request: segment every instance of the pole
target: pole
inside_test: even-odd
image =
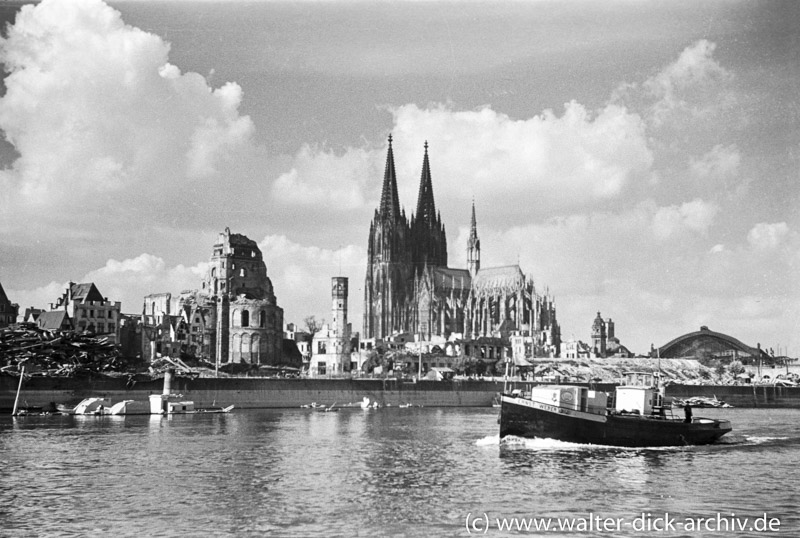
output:
[[[18,402],[24,377],[25,366],[22,366],[20,374],[20,378],[13,408],[12,416],[16,416],[18,407]]]
[[[418,380],[421,380],[422,374],[422,358],[421,356],[422,354],[421,349],[422,351],[422,346],[421,342],[419,342],[418,355]]]

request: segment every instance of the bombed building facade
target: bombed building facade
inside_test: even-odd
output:
[[[151,357],[157,353],[172,354],[176,351],[167,347],[177,345],[186,353],[220,364],[230,363],[279,364],[282,358],[283,324],[283,310],[278,305],[262,254],[255,241],[240,234],[233,234],[226,228],[215,245],[200,289],[182,292],[174,308],[169,294],[154,294],[145,298],[143,317]]]
[[[484,268],[480,262],[481,246],[478,236],[474,201],[472,207],[470,235],[467,246],[467,269],[448,268],[446,231],[435,205],[427,142],[425,146],[416,211],[409,219],[400,207],[391,136],[390,135],[380,202],[370,226],[368,244],[368,257],[365,282],[363,337],[367,339],[384,340],[399,332],[413,334],[422,340],[459,334],[467,341],[496,336],[508,340],[512,335],[523,338],[530,355],[557,356],[560,343],[560,334],[554,301],[548,292],[540,295],[531,277],[527,276],[518,265]]]

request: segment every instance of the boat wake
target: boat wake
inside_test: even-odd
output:
[[[749,444],[762,444],[771,442],[776,441],[783,441],[791,439],[788,437],[751,436],[745,436],[746,442]]]
[[[502,448],[541,451],[575,451],[598,450],[631,451],[672,451],[685,449],[694,447],[678,446],[630,447],[623,447],[607,445],[574,443],[548,438],[524,438],[513,436],[508,436],[500,440],[499,435],[485,437],[476,441],[476,445],[481,446],[498,446]]]

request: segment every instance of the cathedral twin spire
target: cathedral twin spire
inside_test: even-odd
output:
[[[395,221],[401,215],[398,194],[395,168],[392,145],[392,137],[390,134],[388,140],[389,143],[385,168],[382,192],[379,212],[382,217]]]

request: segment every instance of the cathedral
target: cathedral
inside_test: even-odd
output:
[[[392,142],[390,135],[380,202],[370,226],[365,287],[363,332],[366,339],[384,340],[399,333],[416,334],[419,340],[428,341],[435,337],[449,338],[458,334],[466,341],[489,337],[523,341],[526,356],[557,356],[560,343],[560,335],[553,298],[549,294],[539,295],[531,277],[525,275],[518,265],[488,268],[480,267],[481,245],[478,237],[474,201],[472,206],[471,227],[467,247],[467,269],[448,268],[446,231],[435,205],[427,141],[425,145],[416,211],[409,219],[399,203]]]

